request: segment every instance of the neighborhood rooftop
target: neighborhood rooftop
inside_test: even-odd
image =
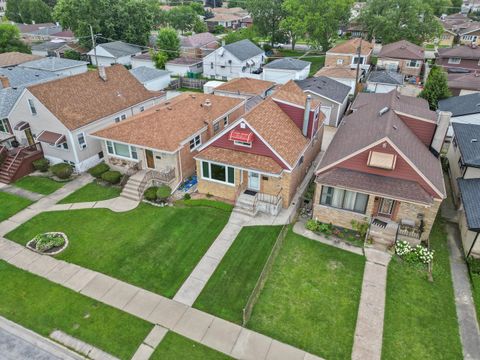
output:
[[[400,40],[400,41],[382,46],[382,48],[377,57],[386,58],[422,60],[425,58],[424,52],[423,48],[408,41],[404,40]]]
[[[465,59],[480,59],[480,47],[476,47],[466,46],[460,45],[462,46],[457,46],[450,48],[438,48],[438,54],[440,58],[446,58],[457,57]]]
[[[471,179],[458,179],[458,184],[465,213],[467,223],[469,230],[480,231],[480,178],[473,178]]]
[[[43,80],[48,80],[53,79],[57,77],[57,75],[49,71],[19,67],[4,68],[0,68],[0,76],[8,78],[9,86],[14,88],[22,86],[25,86],[36,83]],[[1,83],[0,87],[3,87]]]
[[[267,91],[275,86],[275,83],[268,81],[249,78],[235,78],[215,88],[216,90],[235,93],[242,94],[261,95]]]
[[[323,76],[319,76],[321,77],[309,78],[302,80],[296,81],[296,83],[303,91],[316,93],[338,103],[343,103],[346,97],[348,97],[350,91],[350,87],[333,79]]]
[[[4,67],[15,66],[29,61],[36,60],[41,58],[40,56],[28,54],[17,52],[6,52],[1,54],[0,55],[0,67]]]
[[[136,79],[142,83],[148,82],[148,81],[156,79],[162,76],[168,75],[171,73],[167,72],[169,71],[157,69],[144,66],[140,66],[130,70],[130,72]]]
[[[404,75],[400,73],[395,72],[386,70],[374,70],[376,71],[371,71],[368,77],[368,82],[396,85],[403,85],[404,81]]]
[[[325,76],[334,78],[351,79],[355,79],[356,77],[356,70],[351,68],[350,66],[325,66],[315,73],[314,77]]]
[[[371,53],[373,49],[373,44],[368,41],[359,38],[355,38],[346,41],[328,50],[326,54],[336,54],[334,53],[343,54],[354,54],[358,52],[358,48],[361,43],[361,55],[367,55]]]
[[[456,142],[459,148],[462,155],[462,159],[464,164],[470,166],[476,167],[480,167],[480,125],[476,124],[469,124],[453,122],[452,125],[454,130]]]
[[[280,58],[282,59],[277,59],[265,65],[264,68],[270,69],[293,70],[302,70],[304,69],[311,64],[310,62],[297,59],[293,58]]]
[[[469,94],[460,96],[456,96],[440,100],[438,106],[439,110],[446,111],[450,111],[454,117],[459,116],[474,114],[480,113],[480,93]]]
[[[115,57],[119,57],[137,54],[138,53],[142,51],[142,47],[135,45],[128,44],[121,41],[116,41],[112,42],[106,43],[96,45],[104,49],[109,53]]]
[[[195,35],[185,36],[181,37],[181,46],[183,47],[196,48],[202,47],[214,42],[217,42],[218,40],[214,35],[208,32],[203,32],[205,33],[193,34]]]
[[[89,64],[88,62],[68,59],[56,57],[47,57],[27,62],[20,65],[21,67],[26,68],[38,69],[48,71],[57,71],[75,67]]]
[[[240,41],[223,46],[225,50],[229,51],[233,55],[239,60],[242,61],[246,60],[258,55],[262,54],[264,51],[249,40],[245,39]]]

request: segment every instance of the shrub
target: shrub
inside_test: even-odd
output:
[[[120,182],[121,176],[122,176],[120,172],[116,171],[112,171],[111,170],[104,172],[101,176],[102,180],[103,180],[111,184],[116,184]]]
[[[50,167],[50,171],[56,176],[61,179],[69,179],[73,172],[73,168],[69,164],[63,163],[59,163]]]
[[[34,169],[43,172],[47,172],[49,168],[49,165],[50,163],[48,159],[42,158],[43,159],[39,159],[32,162]]]
[[[395,250],[396,254],[400,256],[404,260],[409,263],[419,263],[428,264],[433,260],[434,250],[429,250],[421,245],[417,245],[413,247],[406,241],[397,241],[395,245]]]
[[[480,275],[480,259],[474,258],[470,256],[467,260],[471,273],[475,274]]]
[[[319,229],[319,222],[313,219],[311,219],[307,221],[306,225],[306,229],[311,230],[309,231],[317,232]]]
[[[367,221],[360,221],[352,220],[351,223],[353,229],[359,233],[360,237],[362,240],[365,239],[367,233],[370,225],[369,224]]]
[[[144,198],[149,201],[156,201],[157,197],[157,193],[158,187],[154,186],[147,188],[144,193]]]
[[[89,169],[88,172],[91,175],[96,178],[101,178],[101,175],[106,172],[110,170],[110,167],[106,164],[102,162],[102,163],[99,164]]]
[[[65,240],[62,235],[58,234],[49,233],[45,234],[39,234],[35,236],[34,241],[36,249],[43,252],[47,251],[55,247],[57,247],[62,246],[65,242]]]
[[[185,195],[184,193],[183,199],[186,200],[190,200],[191,199],[191,195],[187,193]]]
[[[161,185],[157,190],[156,196],[157,194],[157,199],[161,201],[165,201],[171,194],[171,189],[169,186],[165,185]]]

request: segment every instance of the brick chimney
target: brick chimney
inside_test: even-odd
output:
[[[9,88],[10,86],[10,82],[8,78],[9,77],[3,76],[5,75],[0,75],[0,81],[3,89],[4,88]]]

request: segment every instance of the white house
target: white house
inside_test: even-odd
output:
[[[55,57],[49,57],[31,61],[18,65],[22,68],[27,68],[51,72],[59,76],[69,76],[83,73],[88,71],[87,62]]]
[[[293,58],[280,58],[282,59],[277,59],[263,66],[263,80],[271,81],[276,83],[283,84],[291,80],[302,80],[307,78],[310,72],[311,62],[301,60]]]
[[[149,67],[142,66],[130,70],[130,73],[141,83],[142,83],[147,90],[156,91],[165,89],[169,85],[171,81],[170,72],[163,70],[149,68]]]
[[[249,40],[245,39],[231,44],[225,45],[217,49],[203,58],[203,68],[204,76],[212,79],[227,80],[238,77],[245,77],[249,74],[260,74],[262,66],[265,60],[265,52]]]
[[[131,65],[132,56],[138,55],[142,53],[142,48],[139,46],[128,44],[121,41],[116,41],[114,42],[99,44],[94,49],[90,50],[87,54],[90,58],[92,64],[100,66],[109,66],[115,64]]]
[[[383,70],[377,70],[375,71],[371,71],[367,79],[367,89],[369,92],[380,93],[387,93],[393,90],[399,90],[404,84],[404,78],[405,76],[401,73],[391,71]]]
[[[452,112],[451,123],[459,123],[480,125],[480,93],[467,94],[469,95],[456,96],[445,99],[439,101],[438,105],[438,109],[442,111],[447,111]],[[447,138],[451,138],[453,135],[452,125],[450,125],[447,134]]]
[[[154,63],[152,59],[150,53],[141,53],[141,54],[133,56],[131,59],[131,63],[132,69],[139,67],[143,67],[141,66],[152,68],[156,68]]]
[[[169,61],[165,64],[165,69],[175,76],[187,76],[188,73],[198,74],[203,72],[203,63],[201,58],[197,58],[179,57],[180,58],[173,59]]]

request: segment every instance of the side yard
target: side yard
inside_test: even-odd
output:
[[[16,181],[13,185],[15,186],[29,191],[38,193],[44,195],[48,195],[54,192],[65,185],[65,182],[58,182],[47,177],[39,176],[26,176]]]
[[[0,204],[2,204],[0,207],[0,222],[5,220],[9,218],[33,203],[31,200],[15,195],[0,191]]]

